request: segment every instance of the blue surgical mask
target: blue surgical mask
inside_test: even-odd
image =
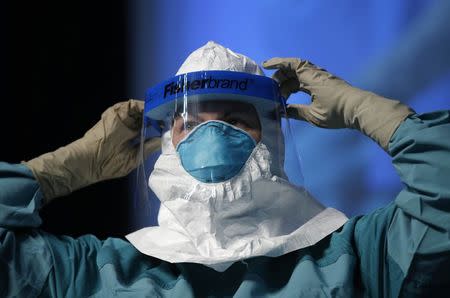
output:
[[[184,139],[177,145],[176,149],[178,153],[183,167],[188,173],[201,182],[210,183],[222,182],[231,178],[238,174],[248,159],[256,145],[255,140],[246,132],[222,121],[207,121],[198,126]]]

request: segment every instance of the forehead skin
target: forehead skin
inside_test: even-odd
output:
[[[218,120],[227,122],[246,131],[258,142],[261,140],[261,127],[256,109],[251,104],[234,101],[216,100],[197,103],[192,103],[188,105],[187,110],[178,109],[178,114],[174,119],[172,131],[172,141],[174,146],[176,147],[180,140],[186,136],[188,132],[185,128],[188,122],[192,121],[198,124],[210,120]]]

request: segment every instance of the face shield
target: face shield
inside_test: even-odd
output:
[[[259,167],[264,168],[266,175],[275,175],[300,187],[304,186],[299,156],[292,138],[288,119],[284,117],[285,111],[285,101],[279,93],[278,84],[272,79],[264,76],[234,71],[202,71],[183,74],[163,82],[147,91],[144,115],[144,123],[141,134],[141,145],[147,139],[154,136],[162,136],[161,155],[174,155],[179,159],[173,162],[182,164],[180,168],[199,183],[218,183],[227,181],[238,175],[251,156],[263,154],[266,159]],[[158,157],[158,153],[146,158],[140,150],[141,162],[138,168],[136,196],[137,204],[144,205],[149,209],[149,201],[152,201],[149,212],[154,216],[159,200],[155,200],[154,190],[148,188],[148,180]],[[152,221],[146,221],[145,225],[149,225]]]
[[[228,127],[232,130],[241,132],[254,142],[254,146],[262,142],[272,154],[271,163],[272,172],[284,178],[285,135],[290,133],[288,120],[284,119],[282,128],[282,115],[285,109],[284,99],[280,96],[276,82],[269,78],[251,74],[226,71],[204,71],[180,75],[149,90],[146,96],[145,117],[147,125],[151,124],[154,129],[159,129],[164,137],[162,148],[163,152],[175,150],[180,155],[183,166],[192,175],[203,182],[220,182],[232,178],[241,167],[229,164],[234,158],[245,163],[244,153],[230,156],[230,152],[225,153],[219,145],[220,140],[210,135],[210,139],[204,136],[205,126],[204,122],[221,122],[222,129]],[[204,146],[196,147],[202,151],[193,150],[189,151],[191,137],[200,138],[202,134]],[[301,181],[301,172],[298,166],[297,181]],[[189,154],[195,161],[195,165],[187,160]],[[199,178],[209,172],[210,178]],[[207,155],[212,158],[201,158],[202,155]],[[228,172],[225,168],[229,166],[233,167]],[[210,146],[206,152],[206,144]],[[213,160],[215,155],[219,160]],[[196,171],[203,174],[196,175]]]
[[[143,156],[143,148],[136,178],[137,213],[148,214],[140,230],[125,236],[140,252],[171,262],[186,262],[201,263],[221,272],[238,260],[261,255],[278,256],[315,243],[342,225],[347,217],[332,208],[325,208],[304,189],[300,163],[290,129],[289,121],[285,116],[285,101],[279,94],[278,84],[273,80],[257,73],[262,73],[254,62],[249,63],[247,58],[213,44],[208,43],[201,52],[202,60],[213,65],[199,67],[213,70],[194,71],[190,69],[148,90],[146,96],[141,144],[149,137],[162,136],[162,151],[149,157]],[[228,60],[238,56],[241,66],[234,69],[215,70],[214,61],[229,61],[224,65],[235,65]],[[212,57],[226,53],[221,59],[211,59],[210,49],[216,51]],[[150,214],[157,215],[157,222],[152,224],[148,222]],[[250,65],[260,71],[249,73],[246,69]]]

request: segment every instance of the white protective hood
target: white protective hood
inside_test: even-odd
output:
[[[274,125],[261,116],[262,140],[255,148],[240,173],[231,179],[220,183],[204,183],[197,180],[187,173],[182,166],[178,155],[172,143],[170,130],[163,134],[162,153],[158,159],[149,180],[149,185],[161,202],[158,220],[160,226],[144,228],[125,236],[141,253],[174,263],[189,262],[203,264],[222,272],[235,262],[257,256],[278,256],[313,245],[339,228],[347,221],[347,216],[332,208],[325,208],[318,202],[303,188],[295,186],[287,181],[283,169],[277,166],[285,153],[277,152],[270,138]],[[246,56],[236,53],[213,42],[209,42],[204,46],[193,52],[183,64],[177,74],[206,70],[226,70],[243,72],[260,75],[265,75],[257,64]]]

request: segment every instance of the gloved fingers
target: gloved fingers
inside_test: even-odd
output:
[[[316,68],[313,64],[305,60],[303,61],[299,59],[295,58],[273,58],[269,60],[264,62],[263,66],[268,69],[279,69],[273,74],[272,78],[277,81],[280,85],[280,91],[282,96],[286,98],[291,94],[300,91],[302,91],[308,94],[312,94],[305,84],[299,77],[300,70],[305,64],[307,68],[308,67]]]
[[[325,82],[330,83],[335,82],[333,83],[343,82],[343,80],[339,78],[328,72],[324,69],[319,67],[312,63],[306,60],[302,60],[297,58],[281,58],[277,57],[264,62],[263,65],[266,69],[279,69],[280,72],[275,74],[273,79],[278,79],[282,80],[285,79],[282,75],[289,77],[296,77],[300,85],[300,88],[308,89],[312,86],[323,85]]]
[[[296,75],[294,71],[287,69],[279,69],[272,75],[272,79],[274,79],[277,83],[281,84],[286,81],[292,79],[296,79]]]
[[[133,139],[138,135],[141,128],[144,103],[143,101],[134,100],[130,100],[125,102],[120,102],[107,109],[102,115],[101,120],[85,134],[85,137],[92,139],[108,139],[110,143],[114,146],[125,143]]]
[[[300,87],[301,90],[310,92],[314,88],[322,88],[326,86],[339,89],[343,87],[347,87],[350,85],[340,78],[329,72],[325,69],[317,66],[313,64],[308,61],[304,60],[299,66],[296,71],[297,76],[301,86]]]
[[[117,115],[124,125],[133,130],[137,130],[141,129],[144,106],[144,101],[136,100],[132,99],[125,102],[120,102],[113,106],[113,110]]]
[[[285,58],[275,57],[263,62],[262,66],[266,69],[280,69],[289,70],[291,69],[295,71],[295,70],[299,64],[300,64],[301,60],[297,58]]]
[[[145,142],[143,148],[144,146],[144,157],[146,157],[151,154],[161,149],[161,138],[159,137],[153,137]]]
[[[292,94],[297,92],[300,90],[300,86],[298,81],[296,79],[292,78],[291,78],[284,81],[280,84],[280,92],[282,96],[286,99]]]
[[[297,104],[290,104],[286,106],[286,111],[288,118],[290,118],[305,121],[310,122],[310,115],[309,111],[310,107],[309,105]]]
[[[101,140],[108,142],[111,146],[116,147],[129,141],[137,137],[139,133],[139,129],[133,129],[125,124],[120,118],[114,109],[118,107],[115,105],[104,112],[101,119],[89,130],[85,134],[83,138],[85,142],[89,142]]]

